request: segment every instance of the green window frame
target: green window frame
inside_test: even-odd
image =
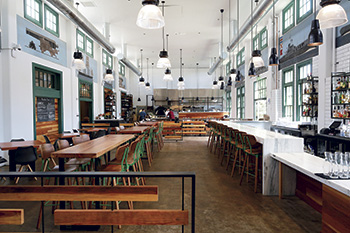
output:
[[[259,34],[257,34],[253,39],[252,46],[253,50],[259,50],[260,44],[259,38]]]
[[[267,78],[259,78],[258,80],[254,82],[254,118],[257,120],[264,117],[262,116],[267,113]]]
[[[242,48],[237,54],[236,56],[236,60],[237,68],[245,63],[245,56],[244,51],[245,53],[245,48]]]
[[[299,63],[296,67],[297,87],[297,94],[298,98],[297,109],[297,121],[304,120],[307,118],[302,116],[303,108],[303,98],[306,97],[307,99],[307,96],[304,96],[303,93],[303,80],[307,78],[307,76],[312,74],[312,59],[309,59],[309,60]]]
[[[294,120],[294,66],[293,66],[282,71],[282,111],[283,117],[288,118],[292,121]]]
[[[294,27],[295,25],[295,5],[294,0],[293,0],[284,8],[282,12],[282,16],[283,34],[284,34]]]
[[[107,52],[107,51],[103,49],[102,52],[102,64],[107,67],[111,69],[113,69],[113,56]]]
[[[120,76],[125,77],[125,65],[120,62],[118,63],[119,65],[119,75],[122,75]]]
[[[86,42],[86,38],[85,34],[78,29],[76,31],[76,48],[80,51],[85,52]]]
[[[245,118],[245,86],[243,86],[238,88],[237,87],[236,100],[237,111],[236,114],[236,118],[243,119]]]
[[[58,13],[51,8],[46,4],[44,4],[45,28],[45,30],[58,37],[59,37],[59,17]]]
[[[24,17],[27,19],[40,27],[44,26],[43,25],[42,2],[41,0],[24,0]]]
[[[260,31],[259,35],[260,39],[260,50],[262,50],[268,47],[268,32],[266,27],[265,27]]]
[[[226,111],[230,112],[229,113],[229,115],[231,115],[232,101],[232,95],[231,91],[227,91],[229,92],[226,92]]]
[[[79,79],[79,98],[84,100],[88,100],[92,101],[93,99],[93,83],[91,82]]]
[[[296,9],[297,19],[297,23],[299,23],[312,14],[313,10],[313,1],[311,0],[297,0]]]
[[[94,43],[92,39],[90,37],[86,36],[86,54],[92,58],[94,57]]]

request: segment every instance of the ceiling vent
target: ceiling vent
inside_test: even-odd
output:
[[[80,3],[85,7],[97,7],[96,3],[92,1],[81,1]]]

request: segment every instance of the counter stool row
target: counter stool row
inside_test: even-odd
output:
[[[259,179],[259,175],[261,177],[262,156],[263,152],[262,149],[262,145],[258,142],[254,136],[214,121],[211,121],[208,123],[210,128],[208,141],[207,146],[209,148],[210,152],[215,154],[219,159],[222,166],[226,158],[225,168],[228,170],[231,161],[232,163],[231,177],[233,176],[237,167],[240,175],[240,186],[241,184],[245,173],[247,182],[249,181],[249,175],[255,178],[254,192],[257,192],[257,187]]]

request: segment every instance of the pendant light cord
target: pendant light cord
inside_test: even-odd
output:
[[[250,21],[251,25],[251,42],[253,42],[253,0],[251,2],[251,23]],[[253,43],[252,44],[253,46]]]
[[[240,0],[237,0],[237,28],[238,36],[237,34],[238,38],[238,52],[237,54],[241,51],[239,49],[240,45],[240,24],[239,26],[240,18],[240,13],[239,9],[240,5],[239,2],[240,4]],[[236,60],[237,58],[237,57],[236,55]],[[236,62],[238,64],[237,60]],[[237,68],[238,70],[238,67]]]
[[[163,46],[163,52],[165,49],[165,26],[162,27],[162,32]],[[164,7],[165,1],[162,1],[162,13],[164,18],[165,10],[164,12]]]
[[[180,49],[180,77],[182,77],[182,49]]]
[[[149,58],[146,58],[147,62],[147,75],[146,82],[150,81],[149,80]]]
[[[143,49],[140,50],[141,54],[141,73],[143,73]],[[142,76],[142,75],[141,74],[141,76]]]
[[[316,0],[314,0],[314,20],[316,20]]]
[[[273,46],[276,46],[276,42],[275,38],[276,34],[275,29],[275,0],[273,2]]]
[[[196,74],[197,73],[196,77],[197,75],[196,80],[197,78],[197,98],[198,96],[198,91],[199,93],[198,88],[199,84],[198,86],[199,82],[198,84],[198,67],[199,63],[196,63],[197,67],[196,65],[197,70]]]
[[[166,37],[166,49],[169,53],[168,44],[169,46],[169,41],[168,37],[169,39],[169,34],[167,34]]]
[[[219,10],[221,11],[221,56],[223,56],[223,15],[224,9]],[[222,77],[223,72],[222,74],[223,65],[221,65],[221,70],[220,68],[221,72],[220,73]]]

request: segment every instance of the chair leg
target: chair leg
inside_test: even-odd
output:
[[[247,172],[246,175],[246,181],[249,182],[249,171],[250,159],[250,155],[246,155],[247,157],[246,172]]]
[[[209,147],[211,137],[212,133],[210,130],[208,137],[207,147]]]
[[[259,175],[258,174],[258,164],[259,158],[260,157],[256,156],[255,161],[255,184],[254,191],[256,194],[257,190],[258,178]]]
[[[42,205],[40,205],[39,216],[38,217],[36,229],[40,229],[40,225],[42,217],[42,211],[43,213]]]
[[[235,169],[238,157],[239,150],[240,149],[236,148],[234,161],[233,164],[231,175],[232,178],[235,170]]]
[[[27,166],[27,168],[31,171],[29,172],[33,172],[33,171],[29,164],[25,166]],[[37,178],[35,177],[34,178],[37,182]]]
[[[20,177],[16,177],[15,180],[15,184],[18,184]],[[24,167],[24,165],[21,165],[19,171],[19,172],[23,172],[22,171]]]
[[[247,161],[247,155],[246,155],[243,163],[241,175],[240,182],[240,186],[241,184],[243,179],[244,173],[244,168]]]
[[[226,163],[226,170],[228,170],[229,162],[231,158],[231,154],[234,154],[235,153],[235,149],[233,145],[230,146],[230,150]],[[234,167],[234,164],[233,165]]]
[[[146,143],[146,152],[149,165],[151,168],[151,161],[152,163],[151,158],[151,153],[149,143]]]

